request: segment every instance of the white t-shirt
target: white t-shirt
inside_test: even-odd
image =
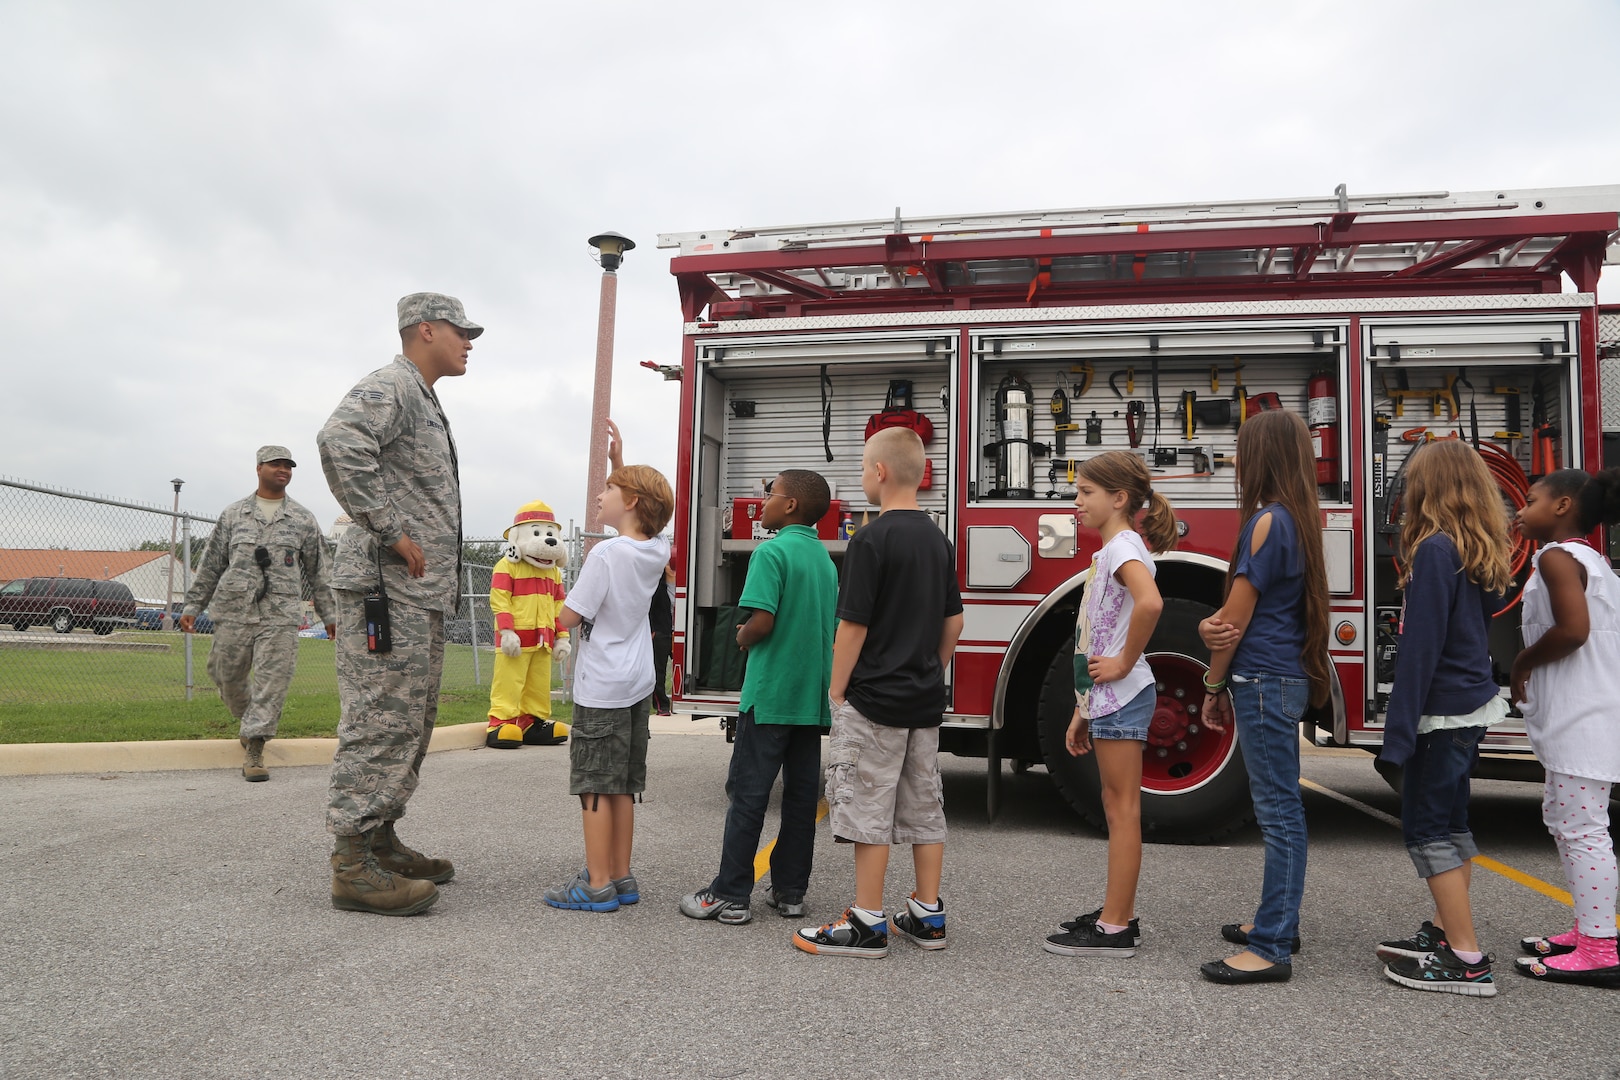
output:
[[[1112,657],[1123,653],[1134,608],[1134,601],[1128,589],[1114,575],[1130,561],[1141,561],[1156,577],[1156,566],[1140,535],[1132,529],[1123,529],[1095,553],[1078,620],[1076,653],[1090,657]],[[1139,657],[1131,670],[1119,681],[1094,684],[1090,690],[1076,695],[1081,717],[1096,718],[1117,712],[1155,681],[1146,657]]]
[[[563,604],[585,620],[571,635],[574,641],[574,699],[577,704],[595,708],[626,708],[651,695],[655,682],[649,613],[654,590],[663,586],[663,572],[670,559],[670,543],[662,536],[643,541],[616,535],[595,545],[587,557]]]

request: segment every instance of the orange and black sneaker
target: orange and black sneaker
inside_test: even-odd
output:
[[[808,927],[797,930],[792,943],[807,954],[880,958],[888,956],[887,919],[874,924],[867,924],[850,908],[840,919],[820,927]]]

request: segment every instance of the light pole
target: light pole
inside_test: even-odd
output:
[[[597,252],[597,259],[603,270],[600,293],[593,399],[589,436],[588,482],[586,500],[585,533],[590,534],[600,532],[595,485],[603,482],[607,475],[606,446],[604,441],[605,423],[610,414],[613,348],[616,310],[616,272],[625,254],[636,246],[634,242],[616,232],[604,232],[591,237],[588,242]],[[595,542],[586,539],[587,550]]]
[[[170,546],[166,597],[160,626],[165,630],[173,629],[174,620],[172,611],[173,597],[173,584],[175,565],[175,553],[179,516],[179,498],[184,479],[174,478],[171,482],[174,492],[174,514],[171,520],[171,542]]]

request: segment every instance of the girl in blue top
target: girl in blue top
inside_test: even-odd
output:
[[[1170,502],[1151,488],[1151,476],[1141,456],[1113,450],[1089,459],[1077,466],[1077,499],[1082,524],[1099,531],[1103,543],[1094,556],[1079,615],[1074,662],[1076,706],[1066,737],[1067,752],[1075,757],[1095,750],[1108,826],[1108,871],[1104,904],[1099,910],[1062,924],[1063,932],[1049,936],[1042,948],[1058,955],[1132,957],[1137,943],[1134,904],[1142,857],[1140,818],[1143,751],[1158,699],[1154,675],[1143,654],[1163,609],[1151,554],[1172,550],[1178,537],[1177,521]],[[1140,533],[1135,520],[1145,506]]]
[[[1298,920],[1306,862],[1306,826],[1299,786],[1299,724],[1308,706],[1326,706],[1331,691],[1328,646],[1329,605],[1312,444],[1304,421],[1294,412],[1261,412],[1240,427],[1236,449],[1241,527],[1228,570],[1227,596],[1223,607],[1200,625],[1200,634],[1212,650],[1202,711],[1205,724],[1218,732],[1236,717],[1238,740],[1249,775],[1252,800],[1265,847],[1262,895],[1253,924],[1223,926],[1222,937],[1248,947],[1234,956],[1201,965],[1202,975],[1217,983],[1282,982],[1291,977],[1291,953],[1298,950]]]
[[[1509,708],[1493,678],[1488,639],[1491,620],[1503,605],[1503,593],[1511,580],[1507,515],[1494,480],[1480,454],[1462,440],[1444,440],[1418,449],[1407,465],[1401,547],[1406,561],[1399,649],[1380,759],[1404,769],[1401,797],[1402,836],[1418,874],[1425,879],[1435,902],[1436,917],[1408,938],[1384,941],[1377,950],[1390,980],[1415,989],[1488,997],[1496,994],[1490,961],[1478,947],[1469,900],[1471,860],[1478,852],[1469,827],[1470,775],[1486,730],[1506,716]]]

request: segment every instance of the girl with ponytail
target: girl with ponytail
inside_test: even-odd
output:
[[[1225,939],[1248,947],[1232,957],[1203,964],[1200,972],[1213,982],[1228,984],[1287,981],[1291,976],[1291,954],[1299,949],[1299,916],[1307,854],[1306,822],[1300,792],[1299,724],[1308,706],[1325,706],[1331,692],[1328,653],[1329,600],[1312,443],[1304,421],[1294,412],[1272,410],[1248,419],[1239,430],[1236,449],[1241,527],[1228,570],[1226,603],[1200,626],[1200,634],[1211,653],[1200,717],[1207,728],[1220,731],[1236,718],[1237,735],[1249,776],[1252,800],[1265,847],[1261,900],[1252,924],[1228,924],[1220,931]]]
[[[1530,741],[1546,771],[1542,817],[1557,845],[1575,907],[1575,926],[1564,934],[1522,939],[1527,956],[1517,959],[1517,971],[1540,980],[1620,987],[1620,961],[1616,949],[1617,865],[1608,821],[1612,786],[1620,780],[1620,728],[1614,705],[1620,698],[1620,583],[1605,557],[1584,539],[1600,526],[1620,522],[1620,469],[1610,468],[1591,476],[1575,468],[1553,472],[1532,486],[1518,519],[1523,536],[1543,542],[1523,595],[1522,630],[1526,647],[1512,665],[1512,699],[1520,704]]]
[[[1061,955],[1131,958],[1138,940],[1134,906],[1142,855],[1140,808],[1143,753],[1157,698],[1154,676],[1143,654],[1164,606],[1154,580],[1156,568],[1150,555],[1174,548],[1179,529],[1171,503],[1151,488],[1151,476],[1141,456],[1115,451],[1101,454],[1077,465],[1077,505],[1082,524],[1099,532],[1103,543],[1094,556],[1078,619],[1074,665],[1076,707],[1066,737],[1066,749],[1075,757],[1095,750],[1109,837],[1106,889],[1103,907],[1061,924],[1062,932],[1047,937],[1044,950]],[[1147,507],[1139,530],[1136,518]]]

